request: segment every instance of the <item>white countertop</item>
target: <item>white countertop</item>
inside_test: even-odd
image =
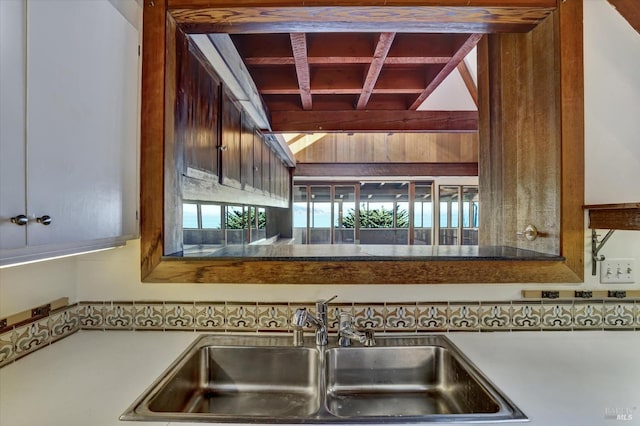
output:
[[[553,426],[640,425],[640,333],[632,331],[593,331],[555,332],[448,333],[449,337],[480,369],[502,391],[530,418],[532,426]],[[0,426],[46,425],[59,426],[140,426],[146,423],[118,421],[118,417],[199,334],[184,332],[120,332],[82,331],[0,370]],[[626,421],[606,418],[616,408],[631,414],[632,419]],[[166,424],[153,421],[150,426]],[[187,423],[170,423],[183,426]]]

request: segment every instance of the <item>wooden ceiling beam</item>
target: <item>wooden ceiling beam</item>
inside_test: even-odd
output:
[[[404,65],[421,64],[425,65],[432,64],[446,64],[451,60],[451,56],[424,56],[392,57],[388,56],[386,59],[385,64],[390,65]]]
[[[257,0],[243,1],[240,6],[235,2],[215,1],[211,0],[197,3],[193,0],[170,0],[169,4],[170,14],[187,33],[203,33],[224,32],[232,34],[263,32],[307,32],[402,32],[481,33],[504,32],[529,32],[557,8],[556,0],[472,2],[460,0],[456,6],[450,1],[419,1],[408,7],[406,0],[389,1],[382,7],[378,1],[363,2],[359,0],[343,1],[337,7],[335,0],[320,1],[312,6],[306,6],[303,1],[266,2]]]
[[[317,177],[351,177],[374,176],[478,176],[478,163],[302,163],[298,162],[294,171],[294,175],[298,177],[310,176]]]
[[[358,88],[318,88],[310,90],[311,95],[361,95],[362,89]],[[370,94],[420,94],[423,89],[407,88],[383,88],[379,89],[374,89]],[[260,93],[264,95],[296,95],[300,93],[299,89],[289,88],[265,88],[260,90]]]
[[[389,6],[400,6],[410,4],[415,4],[430,7],[466,7],[479,8],[483,7],[498,8],[526,9],[533,8],[552,8],[556,6],[556,0],[420,0],[411,2],[406,0],[388,0],[384,3]],[[278,7],[282,6],[297,7],[302,7],[306,4],[304,0],[167,0],[168,9],[185,8],[201,8],[241,6],[246,7]],[[375,0],[341,0],[337,2],[334,0],[317,0],[312,3],[321,7],[329,7],[338,4],[341,6],[368,6],[381,4]]]
[[[411,110],[416,110],[435,90],[458,65],[477,44],[484,34],[472,34],[454,55],[451,59],[428,85],[412,104],[409,108]]]
[[[467,65],[465,60],[463,60],[458,64],[457,68],[463,80],[476,107],[478,107],[478,91],[477,86],[469,69]]]
[[[295,60],[292,56],[288,56],[282,57],[247,57],[243,58],[245,65],[295,65]]]
[[[273,133],[286,132],[307,132],[311,131],[334,132],[360,132],[364,131],[375,132],[478,132],[478,113],[474,111],[435,111],[345,110],[340,111],[271,111],[271,120]]]
[[[392,33],[381,33],[376,47],[372,61],[368,69],[363,86],[362,91],[357,102],[356,109],[361,110],[365,108],[373,91],[394,39],[396,33],[390,32]]]
[[[310,110],[312,107],[312,102],[309,65],[307,61],[307,52],[306,33],[290,33],[291,44],[293,53],[302,105],[304,110]]]
[[[363,91],[362,82],[363,67],[327,67],[314,70],[310,91],[311,95],[324,94],[359,94]],[[371,93],[401,93],[420,94],[424,89],[426,83],[424,66],[410,69],[385,69],[381,72]],[[265,95],[282,94],[299,94],[300,90],[292,67],[289,73],[286,68],[274,68],[274,72],[263,72],[263,70],[251,70],[261,94]]]
[[[415,65],[438,64],[447,64],[450,60],[452,56],[445,56],[423,57],[419,56],[401,57],[387,57],[384,64],[389,65]],[[325,57],[308,57],[307,61],[309,65],[344,64],[369,64],[373,61],[370,56],[364,57],[357,56],[349,57],[327,56]],[[295,61],[292,56],[256,57],[245,57],[244,61],[246,65],[295,65]]]
[[[442,69],[442,65],[430,65],[432,66],[406,67],[395,68],[386,66],[381,72],[372,93],[411,93],[420,94],[429,80],[427,78],[428,74],[434,77]],[[362,76],[364,72],[364,66],[342,67],[316,67],[311,80],[311,94],[339,94],[354,93],[359,94],[362,90]],[[258,68],[250,67],[251,73],[261,94],[300,94],[300,89],[296,80],[296,74],[293,67],[271,68]]]

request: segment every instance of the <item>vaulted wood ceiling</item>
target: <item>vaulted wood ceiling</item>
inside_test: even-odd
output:
[[[476,87],[463,59],[476,45],[483,35],[454,33],[336,32],[313,33],[293,32],[287,33],[231,34],[231,38],[235,45],[271,114],[273,130],[302,131],[388,131],[454,131],[473,132],[477,130],[477,111],[420,111],[420,106],[453,71],[459,71],[473,99],[477,102]]]
[[[476,132],[478,127],[478,111],[424,111],[420,108],[442,81],[457,68],[475,100],[475,86],[460,61],[485,33],[528,32],[551,14],[558,6],[557,0],[426,0],[416,1],[394,0],[379,1],[347,0],[308,1],[304,0],[164,0],[176,25],[189,34],[229,33],[237,46],[270,112],[271,132],[360,132]]]

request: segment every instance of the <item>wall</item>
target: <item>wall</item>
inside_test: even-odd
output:
[[[585,204],[635,202],[640,201],[640,140],[640,97],[640,36],[622,16],[616,13],[606,0],[585,0],[585,27],[584,32],[585,54],[585,117],[586,151],[585,156],[586,170],[585,187],[586,191]]]
[[[506,300],[519,298],[522,289],[541,287],[537,285],[502,285],[366,286],[216,285],[141,284],[139,278],[139,241],[132,241],[124,248],[80,256],[76,258],[0,270],[0,316],[41,303],[67,295],[73,300],[216,300],[243,301],[304,301],[320,299],[339,293],[341,301],[365,301]],[[640,166],[640,144],[637,140],[640,129],[640,98],[634,96],[640,92],[640,35],[604,0],[584,0],[585,64],[586,167],[585,190],[586,203],[640,202],[640,187],[637,183]],[[617,231],[602,251],[608,258],[633,257],[640,267],[640,231]],[[585,231],[585,284],[577,287],[588,289],[611,288],[598,284],[598,277],[591,277],[590,248],[590,232]],[[633,285],[617,285],[616,289],[640,288],[640,283]]]
[[[77,258],[68,257],[61,259],[53,260],[26,265],[0,269],[0,319],[27,309],[45,304],[61,297],[69,297],[71,303],[77,302],[77,285],[76,274]]]
[[[640,72],[640,36],[622,16],[605,0],[584,0],[585,90],[585,204],[640,202],[640,123]],[[640,231],[617,231],[603,250],[603,254],[609,258],[623,257],[636,259],[636,267],[640,267]],[[585,285],[596,286],[598,279],[591,276],[589,256],[585,254]],[[636,277],[636,288],[640,283],[640,276]],[[587,244],[590,245],[590,231],[587,236]]]

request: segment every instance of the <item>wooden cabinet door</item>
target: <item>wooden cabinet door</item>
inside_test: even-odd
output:
[[[262,179],[262,165],[263,167],[262,158],[263,151],[262,147],[263,143],[262,138],[262,134],[258,130],[254,130],[253,137],[253,187],[257,192],[261,192],[263,188]]]
[[[27,195],[29,215],[36,217],[51,216],[51,225],[28,224],[28,246],[75,243],[117,238],[130,238],[137,233],[136,214],[138,199],[136,163],[138,116],[138,30],[107,0],[84,2],[50,0],[29,2],[27,10],[27,139]]]
[[[242,185],[241,180],[241,162],[242,158],[241,147],[241,114],[240,110],[225,89],[222,95],[223,99],[222,106],[222,130],[221,139],[222,153],[221,158],[222,184],[231,187],[241,189]]]
[[[178,72],[178,86],[176,99],[175,136],[177,145],[183,147],[184,157],[184,172],[186,176],[206,180],[219,181],[218,162],[220,92],[221,86],[219,79],[210,73],[200,58],[196,47],[189,44],[184,55],[180,58]],[[185,37],[181,42],[188,43]]]
[[[276,156],[277,162],[277,174],[275,194],[276,198],[281,199],[283,199],[283,192],[284,170],[284,165],[281,159],[277,157]]]
[[[10,218],[20,215],[26,215],[27,211],[25,190],[26,186],[25,174],[26,166],[25,150],[26,96],[26,53],[25,49],[26,35],[25,17],[26,13],[26,2],[22,0],[1,0],[0,6],[0,127],[0,250],[26,247],[26,226],[19,226],[11,222]]]
[[[247,191],[251,192],[255,192],[254,183],[254,130],[255,126],[249,115],[243,112],[242,117],[241,146],[241,174],[242,188]]]
[[[262,160],[261,164],[262,178],[262,185],[263,193],[266,195],[270,194],[270,174],[271,154],[271,150],[264,140],[264,135],[261,139]]]

